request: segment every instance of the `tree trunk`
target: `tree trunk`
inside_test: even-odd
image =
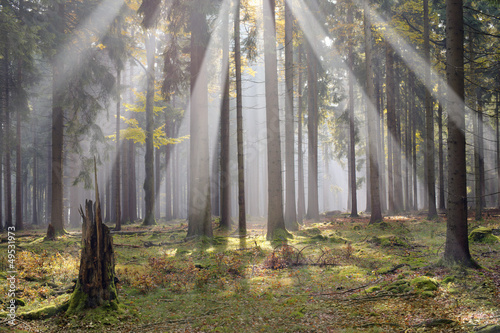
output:
[[[128,147],[129,151],[127,155],[128,155],[129,177],[129,205],[128,203],[130,221],[133,222],[138,219],[137,208],[137,197],[136,178],[135,155],[135,144],[133,140],[129,140]]]
[[[118,306],[117,291],[115,283],[115,262],[113,246],[113,239],[107,226],[102,223],[101,211],[96,174],[95,178],[96,200],[95,205],[89,199],[85,202],[85,214],[80,206],[80,213],[83,219],[82,232],[82,248],[79,272],[77,283],[70,300],[67,314],[75,314],[85,309],[106,306],[116,310]]]
[[[16,179],[16,208],[15,206],[16,214],[16,230],[18,231],[24,229],[23,222],[23,197],[22,190],[23,186],[22,177],[21,149],[21,105],[19,105],[16,114]],[[22,83],[22,61],[18,59],[18,66],[19,64],[18,73],[18,84],[21,85]],[[18,90],[23,89],[19,85]]]
[[[221,228],[227,229],[231,229],[231,189],[230,156],[230,98],[229,94],[230,86],[229,42],[229,22],[225,14],[224,22],[225,26],[223,40],[223,58],[222,62],[225,67],[223,82],[223,96],[221,108],[220,131],[221,142],[220,163],[220,217],[221,215],[220,224]],[[235,30],[235,65],[236,76],[241,68],[238,68],[238,56],[239,36],[238,31]],[[235,28],[236,29],[237,20],[239,23],[239,13],[237,10],[235,18]]]
[[[121,210],[122,213],[121,218],[122,223],[130,223],[130,205],[129,196],[130,198],[129,189],[129,177],[130,179],[129,172],[130,166],[128,162],[129,159],[128,156],[129,151],[128,146],[128,139],[126,142],[125,139],[121,146],[122,156],[122,171],[121,175],[122,183],[122,192],[121,197],[122,201]]]
[[[37,145],[38,135],[36,127],[31,129],[34,134],[33,145],[33,178],[32,201],[32,221],[33,225],[39,225],[38,213],[39,215],[38,208],[38,191],[39,193],[38,184],[38,154]],[[0,212],[0,230],[2,225],[1,220],[1,209]],[[1,192],[1,183],[0,185],[0,194]],[[1,174],[1,167],[0,169],[0,176]],[[0,196],[0,203],[1,201],[1,194]],[[1,157],[0,159],[0,165],[1,163]],[[1,138],[1,132],[0,135]],[[0,154],[1,156],[1,151]]]
[[[393,159],[394,156],[393,151],[395,140],[396,125],[395,118],[395,93],[394,70],[394,54],[390,44],[386,41],[386,89],[387,111],[387,160],[388,178],[387,176],[388,184],[388,210],[390,215],[396,213],[394,200],[395,190],[394,186]]]
[[[295,157],[294,146],[294,107],[293,102],[294,98],[293,75],[293,16],[290,2],[285,1],[284,9],[285,13],[285,81],[286,90],[285,97],[285,175],[286,179],[285,188],[285,225],[288,230],[298,230],[298,226],[296,214],[295,191],[295,170],[294,161]]]
[[[298,117],[297,121],[298,131],[297,149],[298,153],[298,174],[297,215],[297,219],[298,223],[302,224],[305,210],[304,185],[303,153],[302,141],[303,111],[303,105],[302,84],[303,86],[302,77],[302,73],[301,66],[303,65],[302,60],[302,42],[298,49],[298,64],[299,62],[298,71]]]
[[[243,116],[242,97],[243,97],[241,70],[240,30],[240,11],[241,1],[238,1],[234,25],[235,33],[235,59],[236,81],[236,109],[237,131],[237,153],[238,175],[238,206],[239,210],[238,225],[238,231],[240,236],[243,236],[247,234],[246,218],[245,181],[244,174],[244,161],[243,138]]]
[[[428,212],[427,219],[434,219],[437,215],[435,193],[435,176],[434,141],[434,128],[433,105],[431,97],[431,71],[430,54],[429,31],[428,0],[423,0],[424,40],[424,57],[426,62],[425,75],[425,121],[426,125],[425,150],[425,168],[427,175],[427,200]]]
[[[447,94],[448,126],[448,189],[447,226],[444,261],[450,264],[461,264],[473,267],[474,263],[470,254],[468,242],[467,207],[465,137],[464,133],[465,127],[464,86],[464,52],[463,43],[464,39],[463,28],[463,5],[462,0],[446,0],[446,12],[447,64],[447,78],[448,90]]]
[[[286,237],[286,232],[283,213],[282,182],[281,165],[281,153],[280,130],[279,116],[278,91],[276,44],[275,15],[275,0],[263,0],[264,26],[264,51],[265,73],[266,124],[267,134],[267,159],[268,181],[268,218],[267,239],[272,240],[278,237]]]
[[[155,63],[155,56],[156,44],[154,32],[149,32],[146,41],[147,63],[147,82],[146,105],[146,142],[145,165],[145,179],[143,189],[144,187],[145,201],[145,208],[143,225],[156,225],[155,214],[155,191],[154,158],[154,146],[153,141],[154,123],[154,109],[155,71],[154,65]]]
[[[308,193],[307,218],[314,220],[319,220],[318,187],[318,119],[317,90],[317,61],[311,43],[308,46],[308,60],[307,64],[308,72],[308,136]]]
[[[372,40],[371,23],[369,19],[369,7],[367,3],[364,4],[364,29],[365,43],[367,78],[366,81],[366,90],[368,99],[367,104],[369,145],[370,178],[371,208],[371,212],[370,223],[382,222],[382,217],[380,201],[380,191],[379,176],[377,135],[376,130],[374,127],[376,121],[378,121],[376,113],[374,109],[375,102],[374,97],[373,74],[372,53]]]
[[[202,66],[208,42],[208,34],[209,30],[205,14],[198,8],[194,8],[191,13],[191,50],[190,79],[191,88],[190,145],[189,210],[189,217],[187,237],[192,237],[203,236],[212,237],[210,188],[208,119],[208,86],[207,69]]]
[[[348,76],[348,84],[349,130],[348,166],[349,174],[349,184],[351,208],[351,217],[358,217],[357,204],[356,168],[355,141],[355,125],[354,102],[354,68],[353,45],[353,36],[350,37],[348,43],[348,67],[349,71]],[[353,22],[353,3],[348,3],[347,20],[347,24],[352,26]]]
[[[116,142],[115,149],[116,153],[115,160],[115,171],[114,175],[115,179],[114,197],[115,211],[115,230],[121,230],[122,219],[121,208],[121,197],[120,199],[121,191],[121,152],[120,134],[121,100],[121,69],[117,68],[116,77]]]
[[[441,101],[439,101],[438,108],[438,117],[437,121],[438,125],[438,135],[439,139],[438,146],[438,169],[439,177],[438,175],[439,182],[438,186],[439,190],[439,195],[438,208],[441,212],[445,210],[445,199],[444,176],[444,161],[443,138],[443,109]],[[441,86],[437,89],[439,89],[439,95],[442,96],[441,91]]]
[[[475,192],[476,200],[476,208],[475,219],[478,221],[482,219],[482,216],[484,204],[484,192],[485,188],[484,179],[484,159],[483,138],[484,132],[483,128],[483,124],[482,95],[481,88],[477,88],[477,94],[476,105],[477,109],[476,114],[476,119],[477,135],[475,135],[476,150],[475,155],[475,162],[476,184]]]
[[[172,168],[173,164],[172,155],[172,145],[166,145],[164,149],[165,151],[165,161],[166,165],[165,170],[165,217],[166,221],[170,221],[172,218]],[[165,118],[165,133],[166,137],[174,137],[172,134],[173,121],[170,121],[168,116],[166,113]]]
[[[157,203],[157,198],[161,198],[161,163],[160,165],[161,159],[161,150],[158,148],[154,148],[155,154],[154,164],[155,176],[154,178],[155,182],[155,195],[154,199],[155,203],[155,217],[160,218],[161,218],[161,206],[159,200]]]

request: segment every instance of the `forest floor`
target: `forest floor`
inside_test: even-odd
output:
[[[120,305],[118,309],[97,309],[70,316],[61,312],[49,317],[50,311],[68,300],[78,273],[81,237],[77,229],[69,229],[69,234],[54,241],[43,241],[45,230],[34,229],[16,233],[17,296],[20,305],[17,309],[17,332],[457,332],[493,331],[491,324],[500,325],[500,219],[500,211],[489,211],[481,222],[470,219],[470,231],[486,231],[486,237],[469,243],[472,255],[482,268],[444,267],[439,263],[444,251],[446,220],[443,216],[429,222],[424,215],[393,216],[376,225],[369,225],[367,217],[352,218],[341,214],[322,217],[320,222],[305,221],[300,231],[293,232],[293,239],[270,242],[265,240],[265,219],[250,220],[249,236],[242,239],[216,229],[214,239],[184,241],[187,229],[186,221],[160,222],[158,226],[146,227],[135,224],[125,226],[122,233],[114,233],[114,241]],[[14,331],[6,323],[7,267],[7,235],[3,232],[0,247],[0,299],[2,303],[0,331]],[[45,310],[33,317],[32,310]]]

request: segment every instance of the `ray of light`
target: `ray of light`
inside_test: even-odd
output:
[[[59,82],[56,82],[56,89],[64,89],[65,83],[82,69],[82,64],[81,59],[89,56],[92,49],[96,47],[100,42],[107,31],[111,23],[117,16],[120,10],[124,4],[124,0],[103,0],[97,7],[89,17],[73,31],[71,39],[63,45],[57,56],[56,63],[64,64],[64,71]]]

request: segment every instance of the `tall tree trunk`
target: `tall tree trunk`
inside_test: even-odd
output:
[[[112,179],[111,181],[112,175],[111,177],[109,162],[104,165],[104,166],[106,174],[105,195],[105,222],[110,222],[111,220],[111,204],[112,198],[111,200],[111,195]]]
[[[438,135],[439,139],[438,146],[438,174],[439,184],[438,182],[439,194],[438,208],[441,212],[445,210],[445,199],[444,176],[444,161],[443,138],[443,109],[441,101],[439,101],[438,108],[438,117],[437,121],[438,127]],[[442,96],[441,91],[441,86],[438,87],[439,95]]]
[[[62,90],[64,86],[63,79],[64,66],[61,62],[57,60],[60,56],[56,55],[53,61],[53,80],[52,103],[52,153],[51,178],[52,182],[51,197],[51,225],[55,233],[64,233],[63,204],[63,151],[64,129],[64,115],[63,106],[64,94]],[[63,2],[56,4],[57,11],[57,15],[60,21],[57,27],[57,32],[63,36],[65,27],[65,10]]]
[[[33,178],[32,201],[32,225],[38,225],[39,223],[38,214],[39,216],[38,207],[38,191],[39,193],[38,184],[38,153],[37,146],[38,134],[35,126],[33,126],[32,131],[34,133],[33,140]],[[1,211],[0,209],[0,229],[1,227]],[[1,174],[1,167],[0,169],[0,176]],[[0,194],[1,192],[1,185],[0,187]],[[0,203],[1,201],[1,194],[0,196]],[[0,163],[1,165],[1,158]],[[1,138],[1,133],[0,136]]]
[[[16,208],[15,206],[16,214],[16,230],[24,230],[23,221],[23,196],[22,192],[23,184],[22,180],[21,145],[21,105],[19,105],[16,114],[16,179]],[[18,73],[18,89],[21,90],[22,78],[22,61],[18,59],[18,66],[19,64]]]
[[[379,169],[383,171],[379,173],[380,195],[381,212],[387,211],[388,205],[387,181],[385,157],[386,156],[385,139],[386,136],[385,131],[384,102],[384,98],[381,75],[382,76],[381,70],[380,59],[375,58],[375,68],[379,68],[374,72],[374,97],[376,102],[375,107],[378,117],[374,129],[376,132],[377,144],[379,151],[380,160]]]
[[[354,102],[354,78],[353,76],[354,68],[353,45],[352,38],[349,38],[348,45],[348,67],[349,71],[348,76],[348,94],[349,116],[349,147],[348,154],[349,186],[350,192],[351,212],[350,217],[358,217],[357,206],[357,197],[356,174],[355,135],[355,125]],[[353,3],[348,3],[347,20],[348,25],[352,26],[353,22]]]
[[[130,220],[132,223],[138,219],[137,208],[137,191],[136,182],[135,151],[135,144],[133,140],[129,140],[128,147],[129,151],[127,155],[128,155],[129,177],[129,205],[128,203]]]
[[[448,126],[448,188],[447,227],[444,257],[444,261],[450,264],[461,264],[472,267],[474,264],[470,254],[468,242],[467,207],[466,176],[465,133],[464,83],[464,51],[463,44],[464,38],[463,5],[462,0],[446,0],[446,33],[447,45],[446,60],[448,90],[447,94]]]
[[[238,1],[236,12],[234,26],[235,32],[235,60],[236,82],[236,108],[237,130],[237,153],[238,175],[238,208],[239,212],[238,223],[238,227],[239,235],[242,236],[246,235],[247,230],[246,221],[246,209],[244,167],[243,133],[243,115],[242,113],[243,109],[242,102],[243,92],[242,88],[241,61],[240,32],[240,13],[241,1]]]
[[[367,77],[366,80],[366,90],[368,99],[367,103],[369,145],[370,159],[370,176],[371,208],[371,212],[370,223],[382,222],[382,215],[380,201],[380,193],[378,155],[377,135],[376,130],[374,127],[376,121],[378,121],[376,113],[374,109],[375,102],[374,97],[373,72],[372,53],[372,28],[369,16],[369,6],[366,2],[364,5],[364,29],[365,45]]]
[[[193,8],[191,15],[191,46],[190,83],[191,83],[190,148],[189,207],[189,219],[187,237],[207,236],[212,238],[213,234],[211,221],[210,178],[209,166],[208,131],[208,85],[207,70],[202,66],[208,42],[208,26],[205,14],[198,8]]]
[[[395,212],[401,212],[403,209],[403,188],[402,175],[401,160],[402,156],[401,115],[400,108],[401,100],[400,83],[399,75],[396,75],[395,80],[395,95],[396,99],[395,104],[394,122],[395,124],[393,146],[393,167],[394,193],[395,191],[394,200],[394,204]],[[395,68],[395,72],[400,74],[399,67],[399,62],[396,57]]]
[[[303,96],[302,94],[303,90],[302,73],[301,66],[303,65],[302,56],[302,42],[298,48],[298,114],[297,124],[298,128],[298,138],[297,142],[298,160],[298,173],[297,214],[297,221],[302,224],[305,211],[304,182],[303,154],[302,140],[303,112]]]
[[[432,219],[437,216],[435,192],[435,181],[434,138],[434,128],[433,105],[431,95],[431,71],[430,52],[429,33],[428,0],[423,0],[424,40],[424,57],[426,62],[425,75],[425,121],[426,125],[425,150],[425,167],[427,174],[427,185],[427,199],[428,213],[427,218]]]
[[[318,187],[318,119],[317,90],[317,62],[312,45],[309,42],[308,49],[308,60],[307,64],[308,72],[308,150],[308,193],[307,218],[314,220],[319,220]]]
[[[271,240],[277,237],[283,237],[286,232],[283,213],[282,183],[281,166],[281,153],[280,130],[279,116],[278,91],[276,44],[275,13],[275,0],[263,0],[264,32],[264,51],[265,73],[266,124],[267,132],[267,159],[268,181],[268,218],[267,239]]]
[[[389,214],[393,214],[396,213],[394,200],[395,190],[394,186],[393,157],[394,157],[393,150],[394,149],[393,145],[397,144],[395,141],[396,124],[395,119],[396,106],[395,105],[395,91],[394,68],[394,53],[389,43],[387,41],[385,46],[386,50],[386,89],[387,111],[387,154],[388,184],[388,194]]]
[[[124,141],[121,146],[122,156],[122,171],[121,175],[122,181],[122,193],[121,197],[122,201],[122,208],[121,210],[122,214],[121,219],[122,223],[129,223],[131,219],[130,218],[130,205],[129,196],[130,198],[129,189],[129,179],[130,177],[129,172],[130,166],[128,162],[129,158],[128,156],[129,150],[128,146],[129,140]]]
[[[479,221],[482,219],[482,216],[484,204],[484,192],[485,188],[484,179],[484,160],[483,137],[484,133],[483,124],[482,95],[481,88],[477,88],[476,109],[477,107],[476,115],[476,119],[477,135],[474,136],[476,145],[475,154],[475,162],[476,186],[475,190],[476,202],[476,206],[475,219]]]
[[[293,17],[290,1],[285,1],[284,11],[285,17],[285,84],[286,88],[285,99],[285,173],[286,180],[285,185],[285,225],[288,230],[298,230],[298,226],[296,214],[295,191],[295,172],[294,159],[295,155],[294,148],[294,108],[293,101],[294,97],[293,76]]]
[[[121,182],[120,178],[121,174],[121,152],[120,133],[121,101],[121,69],[117,68],[116,75],[116,139],[115,152],[116,150],[115,161],[115,171],[114,175],[115,179],[114,197],[115,213],[115,230],[121,230],[122,219],[121,208]]]
[[[155,215],[157,218],[161,218],[161,212],[160,208],[161,206],[159,200],[157,203],[157,198],[160,198],[161,184],[161,167],[160,163],[161,155],[161,150],[158,148],[154,148],[155,154],[154,164],[155,178],[154,176],[155,182]]]
[[[154,157],[154,146],[153,141],[154,123],[154,100],[155,78],[155,62],[156,42],[154,32],[149,32],[146,41],[147,63],[147,81],[146,104],[146,142],[145,165],[145,179],[143,189],[144,187],[145,201],[145,208],[143,225],[156,225],[155,214],[155,190]]]
[[[230,83],[229,44],[229,22],[225,14],[224,22],[224,26],[227,27],[224,31],[223,42],[223,58],[222,62],[225,67],[225,74],[223,80],[224,85],[223,90],[223,96],[221,108],[220,129],[221,142],[220,163],[220,209],[221,215],[220,226],[225,229],[231,229],[231,187],[230,158],[230,95],[229,97]],[[235,55],[236,73],[238,70],[238,57],[239,36],[236,25],[239,20],[239,13],[237,10],[235,18]]]
[[[4,178],[5,188],[5,196],[4,200],[5,204],[5,226],[7,227],[14,226],[13,222],[12,209],[11,166],[10,124],[10,116],[8,108],[10,106],[9,101],[9,86],[8,81],[3,89],[5,89],[4,96],[4,102],[7,107],[5,108],[4,119],[4,135],[3,142],[4,140],[5,162]],[[6,69],[5,70],[8,74],[7,68],[8,64],[6,59],[4,65]]]
[[[172,159],[172,145],[166,145],[164,149],[165,151],[165,161],[166,165],[165,170],[165,217],[166,221],[170,221],[172,218],[172,166],[173,168]],[[166,113],[165,118],[165,133],[166,137],[173,137],[172,133],[173,121],[170,121],[168,116]]]

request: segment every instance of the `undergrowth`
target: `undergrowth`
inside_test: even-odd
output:
[[[184,241],[186,226],[184,221],[174,221],[147,228],[132,224],[123,228],[129,232],[137,230],[137,234],[114,234],[117,283],[120,306],[118,311],[102,309],[83,312],[73,317],[60,313],[48,319],[22,321],[18,328],[27,331],[124,332],[134,331],[149,332],[313,332],[416,332],[420,331],[465,332],[477,330],[486,325],[497,323],[500,316],[500,242],[471,242],[471,253],[483,268],[474,270],[458,267],[443,267],[439,265],[445,239],[445,218],[429,221],[419,216],[386,218],[382,224],[368,225],[368,218],[324,217],[317,223],[309,221],[290,239],[276,243],[266,241],[261,220],[249,229],[248,237],[241,239],[222,232],[212,239]],[[65,302],[69,297],[78,273],[80,244],[76,230],[54,242],[43,241],[43,231],[32,230],[19,238],[17,257],[18,271],[17,313],[21,320],[28,311]],[[496,218],[481,222],[494,234],[500,226]],[[7,268],[5,243],[0,243],[0,267]],[[6,284],[1,284],[0,294],[7,295]],[[7,274],[0,273],[3,280]]]

